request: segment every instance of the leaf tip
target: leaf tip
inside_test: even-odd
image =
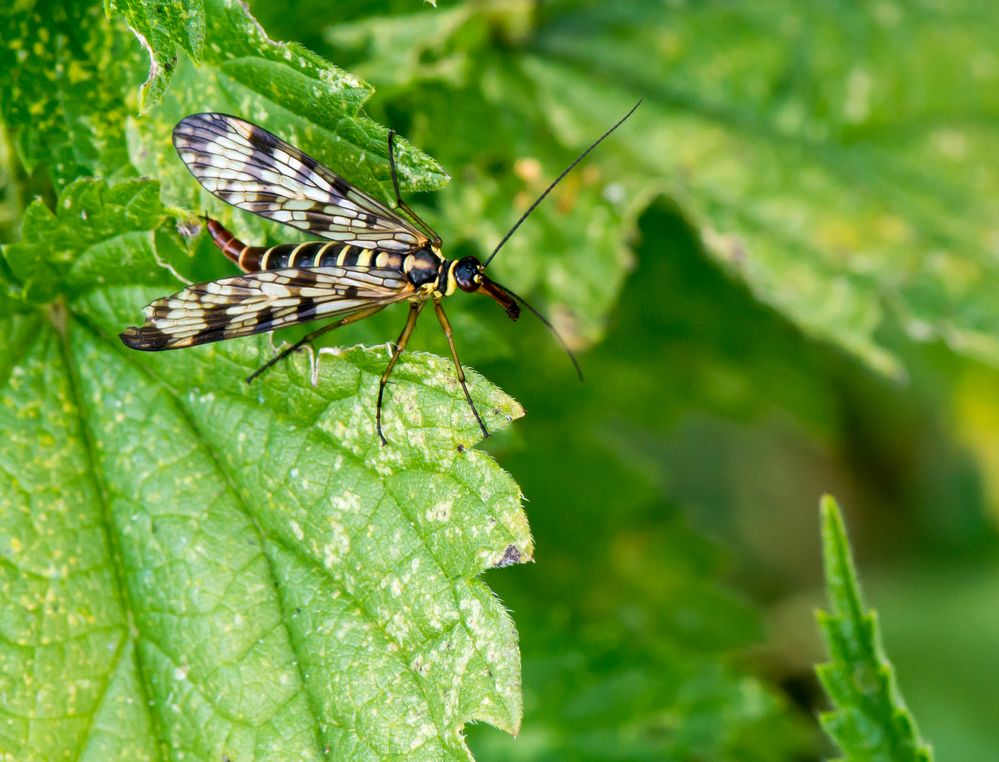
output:
[[[828,493],[824,493],[820,499],[820,516],[824,555],[828,558],[832,550],[845,540],[845,528],[840,507],[834,496]]]
[[[825,570],[827,591],[831,609],[837,617],[849,612],[858,617],[863,608],[855,565],[840,507],[834,497],[826,493],[820,500],[820,509],[822,528],[823,563]]]
[[[924,754],[932,755],[931,748],[920,737],[915,723],[895,685],[894,671],[881,645],[876,612],[864,608],[857,576],[839,505],[831,495],[825,494],[820,501],[823,550],[829,611],[816,611],[816,619],[824,635],[830,659],[827,663],[816,666],[816,672],[832,702],[834,709],[819,716],[823,727],[845,754],[844,758],[854,759],[858,749],[864,749],[866,759],[872,749],[889,753],[902,749],[913,753],[905,758],[922,759]]]

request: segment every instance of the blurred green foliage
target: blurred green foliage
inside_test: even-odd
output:
[[[806,759],[836,753],[814,718],[827,707],[812,667],[825,660],[810,609],[822,604],[819,521],[814,507],[821,493],[841,495],[872,606],[880,610],[886,648],[923,734],[943,759],[990,759],[999,712],[991,653],[999,631],[993,615],[999,518],[999,56],[995,52],[996,5],[980,1],[853,5],[578,1],[441,0],[439,9],[412,0],[250,2],[267,36],[229,2],[119,3],[107,23],[89,6],[19,2],[0,14],[0,241],[13,241],[33,196],[57,192],[81,174],[120,178],[146,173],[163,183],[162,202],[200,212],[200,204],[255,241],[287,239],[286,230],[233,213],[199,193],[165,142],[173,121],[194,109],[231,111],[267,124],[367,188],[386,195],[383,125],[397,129],[418,151],[405,151],[403,185],[445,239],[445,255],[486,254],[544,184],[640,97],[637,114],[547,201],[496,259],[496,278],[538,302],[572,345],[583,351],[584,385],[541,327],[526,316],[515,328],[486,300],[466,299],[450,311],[464,359],[521,401],[529,414],[488,443],[527,498],[537,563],[490,573],[486,580],[512,612],[520,635],[525,720],[516,740],[483,725],[468,730],[478,759]],[[167,226],[156,235],[168,257],[183,273],[214,278],[228,270],[203,240],[190,246]],[[13,250],[35,247],[36,256],[0,262],[5,309],[48,297],[24,287],[24,267],[37,260],[43,242],[25,236]],[[336,344],[385,341],[402,317],[380,315],[337,335]],[[124,18],[152,44],[159,68],[139,96],[147,55],[125,31]],[[443,340],[425,326],[414,348],[447,353]],[[297,76],[272,75],[287,53]],[[73,273],[48,273],[40,287]]]

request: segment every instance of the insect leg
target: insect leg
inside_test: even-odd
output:
[[[453,332],[450,324],[442,306],[439,301],[435,301],[435,311],[448,342],[456,370],[458,379],[467,401],[484,436],[489,438],[489,433],[484,424],[473,402],[467,387],[464,371],[460,363],[453,339]]]
[[[381,423],[381,414],[384,389],[391,373],[401,354],[404,350],[415,326],[416,320],[426,302],[411,302],[406,324],[395,343],[392,355],[388,365],[380,379],[376,408],[376,429],[382,445],[386,445],[387,441],[382,432]]]
[[[322,335],[337,328],[370,316],[382,309],[384,305],[378,306],[361,311],[324,326],[312,332],[271,358],[263,365],[245,379],[248,384],[278,362],[308,343]]]
[[[398,182],[394,153],[394,142],[395,130],[390,130],[388,134],[388,147],[391,176],[396,199],[397,207],[408,215],[429,237],[434,246],[440,247],[442,240],[438,234],[420,217],[410,208],[402,198]]]

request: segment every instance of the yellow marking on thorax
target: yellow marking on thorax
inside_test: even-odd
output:
[[[356,265],[360,268],[369,267],[373,252],[369,249],[363,249],[357,256]]]
[[[349,253],[353,247],[350,245],[344,245],[337,258],[336,264],[341,267],[343,266],[346,258]]]
[[[387,266],[389,262],[390,257],[388,253],[384,251],[380,251],[375,259],[375,266],[379,268],[383,268]]]
[[[269,247],[264,253],[261,258],[260,263],[260,270],[264,270],[267,269],[267,265],[271,254],[274,248],[275,247]]]
[[[455,268],[459,260],[455,260],[448,266],[446,288],[443,296],[451,296],[457,288],[456,279],[454,273]]]

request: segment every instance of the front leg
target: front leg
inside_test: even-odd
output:
[[[464,371],[460,363],[453,339],[453,331],[439,300],[435,300],[435,311],[449,345],[456,370],[457,376],[467,402],[482,432],[487,439],[490,435],[474,404],[467,387]]]

